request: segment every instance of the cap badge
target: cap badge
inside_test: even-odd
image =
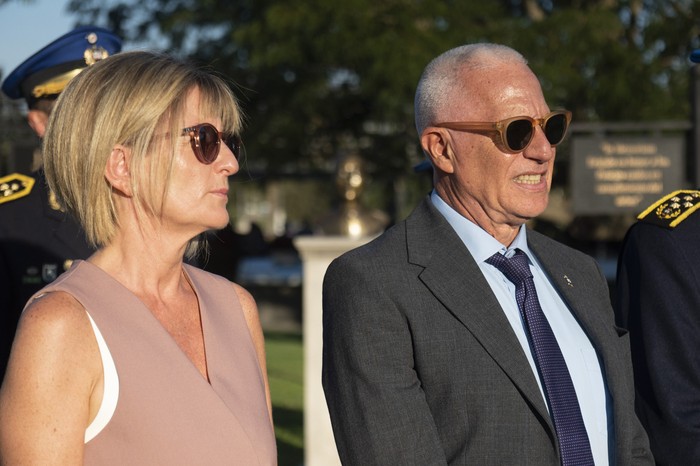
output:
[[[93,45],[93,46],[85,50],[84,55],[85,62],[88,66],[92,65],[98,61],[108,57],[109,56],[109,52],[101,46],[97,46]]]
[[[86,35],[85,39],[92,46],[85,50],[84,55],[85,62],[88,66],[92,65],[98,61],[102,59],[106,58],[110,55],[104,47],[94,45],[97,43],[98,37],[97,33],[91,32]]]

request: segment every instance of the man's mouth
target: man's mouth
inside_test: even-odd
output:
[[[515,178],[514,179],[515,182],[523,184],[537,184],[541,182],[542,176],[541,174],[530,174],[526,175],[521,175]]]

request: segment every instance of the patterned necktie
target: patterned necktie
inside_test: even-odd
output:
[[[546,397],[549,405],[560,446],[562,462],[563,466],[576,465],[593,465],[594,463],[587,433],[583,421],[575,390],[566,363],[550,326],[540,306],[527,256],[518,248],[515,255],[509,259],[498,252],[485,261],[500,270],[516,287],[516,300],[522,316],[535,363],[538,368]]]

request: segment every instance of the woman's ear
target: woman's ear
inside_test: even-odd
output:
[[[127,197],[132,197],[132,191],[130,164],[131,154],[129,149],[121,145],[115,145],[108,158],[105,169],[105,177],[111,186],[113,190]]]
[[[434,168],[446,173],[450,173],[454,172],[454,153],[451,147],[451,141],[449,133],[446,129],[429,126],[425,128],[421,136],[421,145],[424,151],[430,159]]]

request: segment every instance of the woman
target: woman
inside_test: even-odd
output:
[[[223,80],[167,56],[146,52],[127,52],[100,61],[73,79],[59,98],[43,144],[47,179],[59,202],[80,221],[97,252],[85,261],[77,261],[67,272],[32,298],[24,309],[0,397],[0,457],[10,464],[277,464],[262,333],[254,300],[242,287],[183,263],[183,257],[197,252],[193,239],[205,231],[224,227],[229,221],[227,210],[228,177],[237,172],[241,115],[233,94]]]

